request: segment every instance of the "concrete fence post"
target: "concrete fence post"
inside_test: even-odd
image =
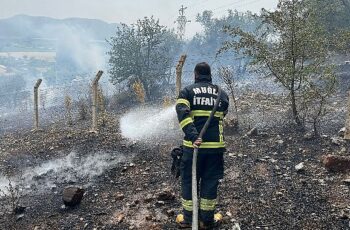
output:
[[[34,130],[38,130],[39,128],[39,117],[38,100],[38,90],[40,85],[42,81],[42,79],[38,79],[34,87]]]
[[[187,55],[182,55],[180,58],[178,63],[176,67],[176,98],[179,94],[181,89],[182,83],[182,71],[184,64],[186,60]]]
[[[347,116],[346,120],[345,127],[344,139],[349,140],[350,140],[350,91],[349,93],[347,107]]]
[[[92,127],[91,132],[93,132],[97,133],[98,129],[98,113],[97,109],[98,101],[98,83],[103,73],[104,72],[100,70],[96,75],[95,79],[93,80],[92,87]]]

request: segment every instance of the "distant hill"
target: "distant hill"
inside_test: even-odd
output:
[[[4,19],[0,19],[0,39],[8,40],[39,39],[55,39],[60,38],[62,34],[69,33],[77,34],[80,36],[85,36],[91,39],[100,40],[104,40],[111,37],[115,32],[118,24],[114,23],[108,23],[100,20],[79,18],[56,19],[47,17],[43,17],[23,15],[18,15],[13,17]]]

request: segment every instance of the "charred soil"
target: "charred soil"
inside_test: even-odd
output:
[[[113,117],[97,134],[88,132],[88,124],[78,123],[66,129],[63,125],[48,126],[41,131],[14,132],[0,137],[0,171],[14,179],[21,170],[39,167],[58,159],[64,159],[74,151],[72,167],[62,164],[60,169],[47,170],[31,179],[31,185],[24,184],[24,192],[19,202],[26,208],[23,214],[15,215],[8,212],[9,197],[0,197],[1,207],[0,229],[176,229],[175,216],[182,211],[179,193],[180,183],[172,177],[170,170],[171,163],[170,150],[180,142],[181,138],[166,143],[158,142],[144,144],[123,139],[118,130],[117,117]],[[349,155],[349,143],[341,140],[337,142],[332,139],[338,133],[312,138],[306,138],[303,133],[292,128],[272,128],[266,127],[255,136],[247,136],[248,126],[242,127],[226,137],[228,147],[225,156],[225,176],[220,185],[217,210],[224,215],[224,221],[219,229],[232,229],[236,222],[244,229],[349,229],[350,194],[349,187],[344,181],[349,175],[328,172],[321,163],[321,157],[326,154]],[[76,208],[63,207],[62,196],[63,189],[69,185],[84,186],[85,194],[81,203]],[[103,169],[92,173],[98,167],[87,163],[93,159],[86,156],[107,155],[103,160],[111,164],[102,164]],[[84,173],[77,172],[80,164],[87,164]],[[303,163],[301,169],[294,166]],[[71,174],[74,176],[67,178],[60,178]]]

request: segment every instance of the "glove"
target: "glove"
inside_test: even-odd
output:
[[[171,170],[171,174],[177,179],[180,175],[180,168],[181,160],[183,153],[182,147],[178,148],[174,148],[171,152],[171,156],[173,160],[172,163]]]

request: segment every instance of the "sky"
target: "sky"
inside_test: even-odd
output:
[[[278,0],[0,0],[0,18],[7,18],[19,14],[25,14],[35,16],[46,16],[60,19],[74,17],[100,19],[109,22],[120,23],[120,22],[129,24],[136,22],[137,19],[153,15],[160,20],[161,24],[165,25],[171,28],[175,28],[177,24],[173,23],[176,19],[181,5],[187,7],[185,14],[191,22],[187,24],[186,31],[186,37],[191,37],[201,29],[198,23],[194,22],[197,14],[206,10],[212,10],[215,16],[219,17],[225,14],[228,9],[236,9],[239,11],[245,11],[249,10],[253,12],[259,12],[261,8],[272,9],[277,5]]]

